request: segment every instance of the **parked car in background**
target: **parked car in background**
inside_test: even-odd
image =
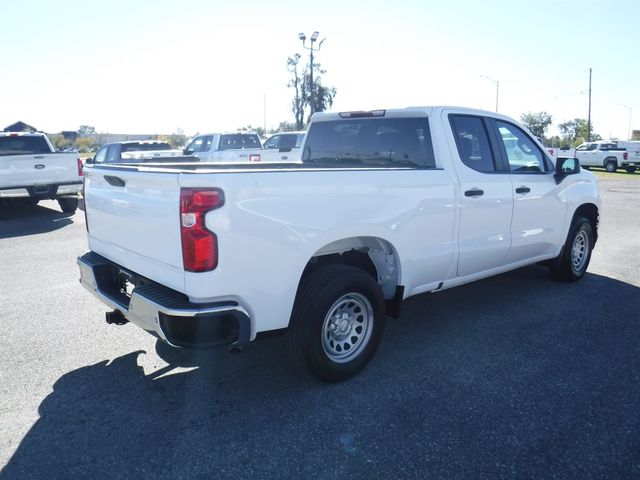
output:
[[[87,163],[125,163],[146,161],[153,161],[161,157],[165,158],[178,157],[183,155],[182,150],[178,150],[172,149],[171,145],[162,141],[148,140],[142,141],[131,141],[115,142],[102,145],[96,153],[94,157]]]
[[[614,172],[619,168],[623,168],[629,173],[634,173],[640,165],[640,159],[633,160],[625,149],[618,146],[617,142],[605,141],[599,141],[585,143],[577,147],[573,156],[579,160],[581,165],[585,167],[603,167],[609,172]]]
[[[62,211],[66,213],[74,213],[78,206],[78,195],[82,188],[83,165],[77,153],[73,152],[57,152],[45,134],[41,133],[9,132],[0,132],[0,205],[10,202],[25,202],[36,205],[40,200],[51,199],[57,200]]]

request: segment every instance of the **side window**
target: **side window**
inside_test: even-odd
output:
[[[210,150],[213,142],[213,136],[205,136],[203,139],[200,151],[205,152]]]
[[[488,136],[485,128],[484,123],[480,117],[461,115],[450,115],[450,121],[459,154],[462,161],[468,167],[480,172],[489,173],[496,171],[494,156],[490,145]]]
[[[109,146],[102,146],[97,152],[94,158],[94,162],[97,163],[104,163],[106,159],[106,155],[108,147]]]
[[[185,150],[186,150],[193,153],[202,151],[202,149],[203,141],[205,137],[200,136],[193,139],[188,145]]]
[[[297,136],[292,134],[286,134],[281,136],[278,148],[281,149],[286,149],[290,150],[294,148],[295,149]]]
[[[279,148],[279,143],[280,135],[274,135],[266,141],[263,148],[268,149],[275,149]]]
[[[544,158],[543,154],[533,140],[523,131],[518,127],[512,124],[496,120],[500,140],[504,146],[511,172],[526,173],[538,173],[546,171]]]
[[[115,163],[120,161],[121,160],[120,155],[120,145],[111,145],[109,148],[107,155],[107,159],[106,162],[109,163]]]

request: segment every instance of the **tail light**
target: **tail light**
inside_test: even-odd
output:
[[[182,188],[181,193],[180,204],[182,249],[184,270],[192,272],[203,272],[215,269],[218,263],[217,238],[215,234],[206,228],[205,221],[206,213],[220,207],[224,204],[223,192],[219,189],[202,189]]]
[[[78,174],[79,176],[83,176],[83,164],[81,159],[79,158],[77,158],[77,164]]]
[[[623,159],[626,160],[628,159],[628,152],[625,151],[623,154]]]

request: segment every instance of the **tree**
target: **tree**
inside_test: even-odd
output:
[[[296,124],[289,122],[283,121],[282,123],[281,121],[276,131],[279,132],[289,132],[299,130],[302,128],[298,128]],[[274,133],[276,132],[271,132]]]
[[[70,145],[70,142],[61,134],[56,134],[51,137],[51,140],[53,144],[53,145],[56,149],[57,150],[62,150],[66,148]]]
[[[94,142],[94,138],[92,137],[81,137],[76,140],[76,146],[77,146],[80,153],[84,153],[88,152],[90,148],[93,144]]]
[[[532,134],[546,142],[546,132],[552,121],[552,116],[545,112],[541,111],[536,113],[530,112],[522,114],[520,118],[521,122],[528,127]]]
[[[311,112],[321,112],[331,107],[337,92],[336,88],[322,85],[322,75],[327,71],[322,69],[320,64],[307,65],[303,70],[304,73],[300,74],[300,54],[295,54],[294,56],[287,59],[287,67],[291,75],[290,79],[286,86],[294,89],[294,95],[291,105],[291,109],[294,115],[295,125],[296,130],[303,130],[305,123],[305,116],[310,120]],[[313,68],[313,86],[311,83],[311,68]],[[313,98],[313,106],[310,104]],[[309,115],[305,114],[308,109]]]
[[[311,112],[320,112],[324,111],[332,106],[337,90],[332,87],[326,87],[322,85],[322,80],[321,75],[327,72],[322,69],[319,63],[314,63],[314,78],[313,87],[311,84],[311,79],[310,70],[305,72],[303,84],[304,88],[304,95],[305,103],[309,108],[310,110],[308,119],[310,120]],[[313,109],[311,104],[313,98]],[[313,95],[311,94],[313,89]]]
[[[303,83],[303,76],[300,75],[298,68],[301,56],[297,52],[294,56],[287,59],[287,68],[291,75],[291,78],[287,84],[288,87],[294,89],[294,97],[291,106],[297,130],[301,130],[304,125],[304,111],[305,103]]]
[[[96,132],[94,127],[93,126],[85,125],[81,125],[78,129],[78,133],[80,137],[85,137],[95,135]]]
[[[561,133],[563,144],[566,145],[577,146],[585,142],[588,137],[589,139],[588,130],[588,122],[586,119],[576,118],[576,119],[561,123],[558,127]],[[598,134],[593,132],[593,124],[591,130],[590,140],[593,141],[601,140],[603,138]]]

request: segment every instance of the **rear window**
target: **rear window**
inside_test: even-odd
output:
[[[327,167],[361,167],[365,168],[380,167],[435,168],[435,161],[427,118],[368,118],[321,122],[317,122],[311,125],[302,157],[303,163]]]
[[[261,144],[257,134],[225,134],[220,136],[220,142],[218,150],[238,149],[255,148],[261,148]]]
[[[39,154],[52,153],[44,137],[40,136],[0,136],[0,156],[28,154]]]
[[[146,151],[154,151],[171,150],[171,145],[167,143],[163,142],[159,142],[155,143],[130,143],[122,144],[121,152]]]

